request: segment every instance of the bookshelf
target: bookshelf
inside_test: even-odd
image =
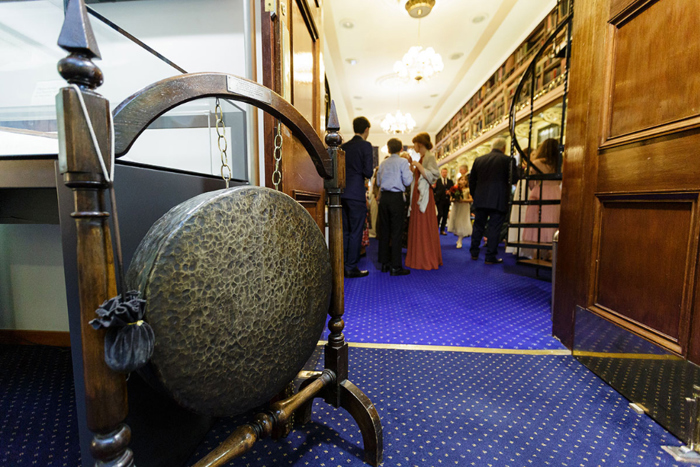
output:
[[[559,20],[568,14],[568,2],[563,2],[556,6],[481,87],[442,128],[436,135],[435,153],[439,164],[443,165],[472,150],[484,142],[507,131],[508,113],[516,87],[536,52],[555,29]],[[551,52],[543,54],[536,66],[535,81],[535,108],[541,110],[545,104],[550,106],[563,94],[563,83],[566,64],[560,46],[566,42],[565,34],[561,34],[555,41]],[[530,86],[526,86],[517,105],[519,119],[527,117],[529,113]]]

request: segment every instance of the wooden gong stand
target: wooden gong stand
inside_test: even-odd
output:
[[[94,90],[103,82],[102,72],[91,60],[100,57],[83,0],[69,0],[58,44],[71,54],[58,63],[59,72],[68,83],[79,87],[102,155],[111,154],[111,133],[113,124],[116,158],[124,155],[139,135],[160,115],[185,102],[206,97],[216,97],[248,103],[273,115],[291,130],[308,152],[320,176],[324,178],[329,210],[330,255],[333,273],[328,342],[325,346],[325,368],[323,372],[304,381],[297,394],[274,403],[251,422],[238,428],[217,448],[195,466],[220,466],[250,449],[256,440],[272,435],[286,424],[295,411],[301,414],[300,422],[309,422],[313,398],[320,397],[333,406],[345,408],[359,425],[364,442],[365,462],[375,466],[381,464],[383,453],[383,434],[378,412],[368,397],[348,379],[348,346],[344,338],[344,302],[342,217],[340,199],[345,183],[344,152],[339,147],[342,142],[335,107],[332,106],[326,137],[327,149],[312,127],[296,109],[273,91],[254,82],[230,75],[215,73],[184,74],[158,82],[131,96],[115,110],[112,123],[109,114],[109,102]],[[124,422],[128,411],[126,377],[109,370],[104,361],[104,330],[97,331],[88,325],[101,303],[117,295],[111,236],[105,199],[108,184],[104,177],[78,94],[74,87],[61,88],[57,97],[59,144],[59,163],[65,185],[73,191],[75,207],[73,214],[77,231],[78,287],[79,291],[87,425],[94,436],[91,445],[91,454],[99,466],[134,466],[134,456],[129,447],[131,432]],[[112,169],[110,160],[104,160],[108,170]]]

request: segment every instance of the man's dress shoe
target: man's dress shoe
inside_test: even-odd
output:
[[[393,276],[401,276],[410,274],[410,270],[401,268],[391,268],[390,275]]]
[[[349,278],[353,278],[364,277],[368,275],[370,271],[366,270],[360,270],[357,268],[355,268],[351,270],[345,270],[344,275],[344,277]]]

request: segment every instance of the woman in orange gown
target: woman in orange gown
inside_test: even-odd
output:
[[[443,264],[441,250],[436,210],[432,186],[439,176],[439,171],[435,157],[430,153],[432,146],[428,133],[421,133],[413,138],[414,150],[421,155],[419,163],[412,161],[411,165],[414,171],[414,180],[411,186],[411,194],[407,252],[405,263],[407,268],[428,270],[437,269]]]

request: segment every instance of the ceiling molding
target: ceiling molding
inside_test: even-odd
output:
[[[448,88],[447,92],[443,93],[438,102],[434,105],[433,110],[424,127],[431,128],[434,119],[439,111],[445,103],[452,95],[469,70],[479,57],[511,11],[517,2],[517,0],[504,0],[492,18],[484,32],[480,37],[475,46],[470,52],[464,63]],[[463,100],[467,99],[471,96],[465,96]]]

